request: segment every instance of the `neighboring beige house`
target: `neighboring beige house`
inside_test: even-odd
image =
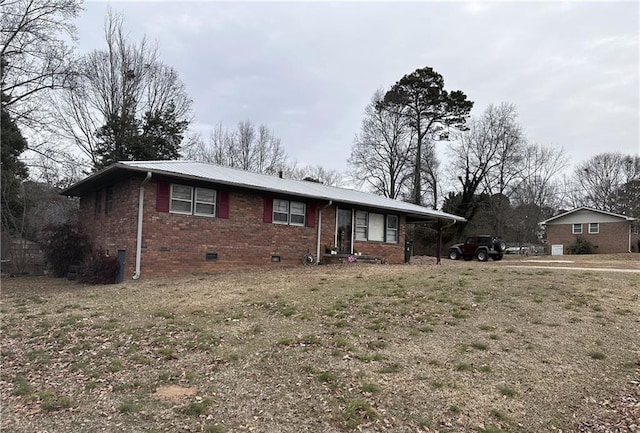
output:
[[[543,221],[539,224],[546,226],[548,247],[551,255],[563,255],[567,250],[568,246],[575,243],[578,237],[582,237],[597,246],[595,253],[620,253],[638,251],[640,236],[638,230],[637,219],[623,215],[585,207],[579,207]]]

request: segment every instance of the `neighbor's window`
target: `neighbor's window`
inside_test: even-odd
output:
[[[362,241],[374,241],[394,243],[398,243],[398,216],[394,215],[389,215],[370,213],[363,211],[356,211],[355,221],[356,230],[354,239]]]
[[[105,213],[108,215],[112,213],[113,209],[113,186],[110,186],[106,188],[105,201],[106,199],[105,208]]]
[[[599,223],[589,223],[589,225],[588,232],[591,234],[598,234],[599,232]]]
[[[572,227],[572,233],[575,234],[582,234],[582,224],[573,224]]]
[[[278,199],[273,199],[273,222],[279,224],[284,224],[301,226],[305,226],[305,221],[306,207],[305,203]]]
[[[170,212],[182,214],[192,214],[200,216],[215,216],[215,211],[216,191],[211,189],[193,187],[182,185],[172,184],[170,196]]]

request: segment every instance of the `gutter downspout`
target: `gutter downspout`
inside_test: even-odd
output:
[[[333,204],[333,200],[329,200],[329,202],[323,207],[319,209],[318,224],[317,245],[316,264],[320,264],[321,242],[321,233],[322,215],[322,211],[327,208]]]
[[[135,267],[135,272],[131,279],[136,280],[140,279],[141,269],[141,259],[142,237],[143,216],[144,204],[144,188],[146,184],[150,181],[152,174],[149,170],[145,178],[141,184],[139,192],[138,217],[137,226],[136,254]]]
[[[451,223],[446,225],[443,228],[442,226],[442,230],[446,229],[456,224],[457,221],[453,219]]]

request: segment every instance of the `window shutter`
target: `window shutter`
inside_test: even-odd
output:
[[[161,212],[169,212],[170,196],[170,187],[169,183],[163,182],[157,182],[156,203],[156,211]]]
[[[273,198],[271,197],[265,197],[264,200],[264,207],[263,222],[267,223],[271,223],[273,218]]]
[[[316,225],[316,214],[317,208],[315,204],[307,204],[306,209],[307,209],[306,224],[307,227],[314,228]]]
[[[218,191],[218,207],[217,211],[218,213],[218,218],[226,219],[229,218],[229,195],[228,191]]]

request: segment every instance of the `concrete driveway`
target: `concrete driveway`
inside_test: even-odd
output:
[[[600,257],[593,255],[587,257],[583,256],[578,256],[555,258],[539,257],[515,260],[509,260],[507,267],[516,268],[552,269],[585,271],[633,273],[640,273],[640,253],[633,255],[604,255]]]

